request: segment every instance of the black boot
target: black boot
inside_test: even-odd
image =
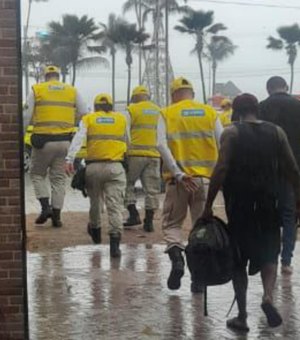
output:
[[[135,204],[129,204],[127,208],[129,212],[129,216],[125,223],[123,225],[126,227],[133,226],[141,224],[141,221],[138,210],[136,208]]]
[[[37,219],[36,219],[35,223],[38,224],[44,224],[48,219],[52,217],[52,210],[49,204],[49,198],[41,198],[39,199],[41,206],[41,212]]]
[[[90,235],[92,239],[95,244],[100,244],[101,242],[101,228],[94,228],[89,224],[88,223],[87,230],[88,234]]]
[[[176,246],[175,246],[171,248],[170,248],[168,252],[170,259],[172,263],[172,267],[168,280],[167,284],[169,289],[174,290],[176,290],[180,288],[181,283],[181,279],[184,274],[184,259],[182,255],[182,249]]]
[[[144,227],[143,225],[144,231],[148,232],[152,232],[154,231],[153,222],[154,210],[146,210],[146,212],[144,222]]]
[[[115,234],[111,234],[110,237],[110,256],[114,258],[119,258],[121,255],[121,251],[119,247],[121,238],[121,234],[119,233]]]
[[[52,226],[55,227],[62,227],[63,223],[62,225],[61,216],[60,217],[61,210],[59,209],[54,209],[53,207],[52,212]]]

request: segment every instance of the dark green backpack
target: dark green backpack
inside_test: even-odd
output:
[[[187,264],[192,276],[192,280],[199,282],[206,286],[210,286],[224,284],[228,282],[232,279],[233,265],[233,250],[230,239],[230,235],[226,224],[220,219],[214,216],[211,220],[207,221],[200,219],[196,222],[189,236],[186,252]]]

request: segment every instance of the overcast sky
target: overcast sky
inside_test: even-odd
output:
[[[223,22],[228,28],[226,34],[238,47],[234,56],[219,65],[217,77],[218,82],[234,81],[243,92],[252,92],[261,99],[266,96],[265,87],[266,80],[273,74],[284,76],[289,82],[289,65],[284,51],[278,52],[271,51],[266,49],[268,35],[276,35],[276,30],[278,26],[300,23],[300,0],[214,0],[205,1],[199,0],[189,0],[189,5],[196,9],[211,10],[215,11],[215,22]],[[121,16],[124,0],[49,0],[49,3],[35,2],[32,8],[30,35],[34,35],[34,31],[46,29],[48,22],[52,20],[60,20],[63,14],[87,15],[94,18],[96,22],[106,22],[111,11]],[[196,91],[200,94],[199,68],[196,56],[189,54],[195,44],[193,38],[175,31],[173,28],[181,16],[176,15],[170,21],[170,56],[175,76],[185,76],[193,81]],[[86,98],[87,102],[91,103],[94,96],[100,92],[110,92],[110,69],[98,67],[86,72],[81,72],[76,85]],[[126,67],[122,53],[118,53],[117,60],[117,100],[124,100],[126,95]],[[295,66],[296,71],[294,93],[300,93],[300,54]],[[234,2],[284,6],[281,8],[238,5]],[[137,84],[137,55],[133,67],[133,85]],[[28,0],[21,0],[22,6],[22,18],[26,15]],[[134,14],[129,14],[125,17],[130,21],[134,21]],[[299,8],[282,8],[291,6]]]

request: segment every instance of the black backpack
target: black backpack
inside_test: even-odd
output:
[[[224,284],[228,282],[232,279],[233,267],[233,248],[230,239],[230,235],[226,224],[220,219],[214,216],[211,220],[207,221],[200,219],[196,222],[189,236],[186,252],[187,264],[191,274],[193,281],[201,282],[205,286],[211,286]]]

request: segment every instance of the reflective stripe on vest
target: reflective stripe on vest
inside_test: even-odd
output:
[[[121,141],[126,142],[126,137],[124,136],[120,136],[99,134],[100,135],[89,135],[87,138],[88,141],[97,140],[106,140]]]
[[[192,167],[196,166],[201,167],[206,167],[210,168],[215,166],[216,165],[216,161],[197,161],[192,160],[192,161],[187,160],[185,161],[177,161],[178,165],[181,167]]]
[[[152,146],[138,145],[131,145],[129,149],[130,150],[158,150],[157,147]]]
[[[147,129],[152,130],[157,128],[157,125],[145,124],[141,124],[137,125],[133,125],[131,126],[131,130],[140,130]]]
[[[214,132],[212,131],[194,131],[196,132],[190,131],[192,132],[181,132],[169,134],[167,134],[167,140],[169,141],[178,139],[182,139],[199,138],[213,138],[214,136]]]
[[[52,106],[65,107],[69,107],[74,108],[77,106],[73,103],[63,102],[49,101],[43,100],[45,101],[40,101],[36,103],[35,102],[35,106]]]
[[[74,126],[75,125],[66,122],[56,121],[46,121],[44,122],[39,122],[35,123],[34,127],[51,127],[51,126],[55,127],[59,127],[65,129],[72,128],[73,130]]]

